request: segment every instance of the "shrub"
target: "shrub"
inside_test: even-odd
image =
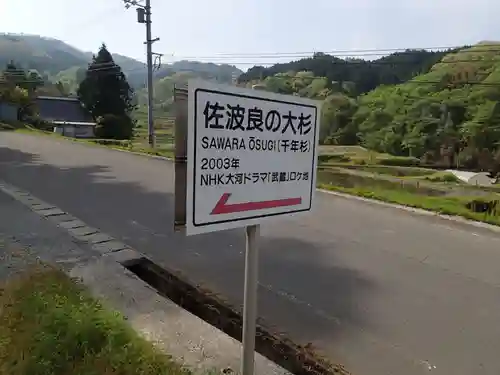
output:
[[[420,162],[421,161],[417,158],[413,157],[384,157],[377,159],[377,163],[382,165],[393,166],[419,166]]]
[[[482,213],[486,214],[493,215],[497,214],[500,207],[499,201],[497,200],[493,200],[489,201],[482,199],[475,199],[471,201],[470,201],[465,205],[467,209],[477,213]]]
[[[434,182],[440,182],[455,183],[459,183],[462,181],[452,173],[439,173],[437,174],[425,177],[425,179]]]
[[[351,160],[348,156],[336,154],[323,154],[318,156],[318,161],[321,165],[321,163],[326,163],[330,161],[341,162],[346,163],[351,161]]]
[[[119,140],[132,139],[134,124],[131,118],[125,115],[117,115],[109,114],[103,116],[98,119],[97,124],[95,130],[95,134],[97,138],[106,139],[112,139]]]

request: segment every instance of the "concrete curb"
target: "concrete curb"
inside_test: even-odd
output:
[[[23,204],[39,215],[44,217],[62,229],[66,231],[74,238],[79,241],[86,242],[95,250],[103,254],[110,253],[130,248],[125,244],[104,233],[100,233],[98,229],[92,227],[81,221],[75,217],[61,210],[57,207],[41,200],[33,196],[29,193],[17,188],[0,180],[0,190]]]
[[[238,374],[242,349],[241,343],[160,295],[150,286],[124,267],[124,264],[147,257],[132,248],[56,207],[33,196],[29,193],[0,180],[0,190],[71,235],[77,241],[85,243],[102,255],[90,261],[78,259],[75,266],[68,270],[69,276],[79,278],[89,289],[95,297],[105,301],[113,308],[121,312],[129,321],[133,328],[190,369],[196,374],[205,374],[216,369],[228,374]],[[256,352],[255,361],[255,373],[265,375],[291,375],[288,371]]]

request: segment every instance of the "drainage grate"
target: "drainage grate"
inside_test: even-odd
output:
[[[167,271],[144,257],[125,265],[131,272],[154,288],[161,295],[168,298],[181,307],[237,340],[241,341],[242,323],[242,317],[236,310],[218,298],[211,292],[192,285],[186,281],[180,276]],[[296,375],[327,375],[340,374],[345,375],[349,373],[340,365],[332,365],[320,358],[310,350],[295,344],[291,340],[282,338],[269,332],[261,326],[257,326],[256,343],[256,351]]]

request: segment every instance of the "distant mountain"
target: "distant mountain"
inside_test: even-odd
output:
[[[92,52],[85,52],[71,46],[59,40],[35,35],[13,34],[0,34],[0,69],[12,60],[18,65],[25,69],[36,70],[41,74],[43,78],[54,82],[59,81],[63,82],[70,91],[74,91],[81,80],[92,57]],[[180,61],[175,63],[163,65],[160,70],[154,72],[155,81],[180,73],[188,73],[193,76],[216,80],[220,82],[229,82],[243,72],[233,66],[223,64],[219,65],[214,64],[188,61]],[[143,62],[118,54],[113,54],[114,60],[122,69],[127,76],[131,85],[139,91],[145,86],[147,74],[146,66]]]
[[[37,70],[42,75],[50,76],[64,70],[72,67],[86,64],[88,60],[87,54],[59,40],[32,35],[4,34],[0,34],[0,66],[4,67],[9,61],[13,60],[24,68]]]

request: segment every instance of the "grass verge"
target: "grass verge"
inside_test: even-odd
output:
[[[467,208],[466,204],[476,199],[472,197],[457,197],[435,196],[428,196],[415,194],[402,190],[397,190],[367,187],[342,187],[329,184],[320,184],[317,186],[326,190],[336,191],[348,194],[381,201],[398,204],[410,207],[417,208],[453,216],[460,216],[468,219],[487,223],[495,225],[500,225],[500,212],[497,211],[494,215],[489,214],[474,212]]]
[[[183,368],[136,333],[119,314],[105,309],[82,287],[66,276],[63,272],[50,267],[36,265],[17,278],[7,281],[2,287],[0,297],[1,301],[0,322],[0,375],[105,375],[110,374],[131,375],[190,374]]]
[[[74,142],[87,144],[98,147],[103,147],[138,153],[156,156],[161,156],[170,158],[174,158],[174,151],[170,149],[159,148],[155,149],[135,143],[131,141],[115,141],[111,140],[89,139],[72,138],[63,136],[52,132],[37,129],[30,127],[25,127],[14,131],[21,133],[49,136],[67,140]]]

